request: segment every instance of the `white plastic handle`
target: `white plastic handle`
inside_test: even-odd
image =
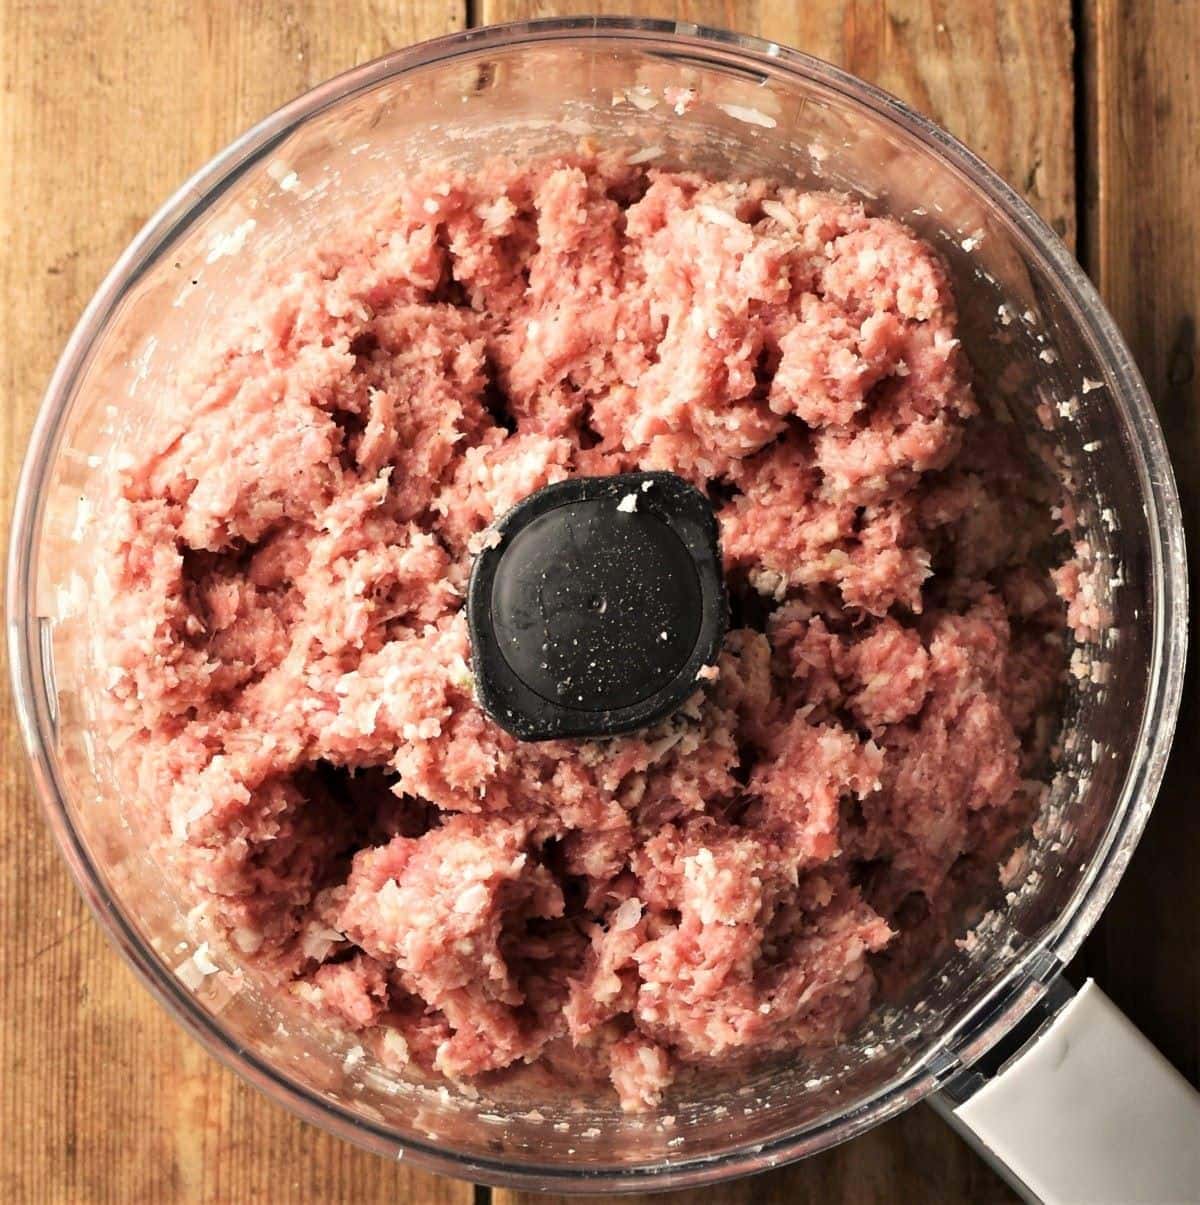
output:
[[[964,1102],[944,1111],[950,1121],[1029,1199],[1053,1205],[1192,1205],[1200,1201],[1200,1096],[1090,979],[1022,1052]]]

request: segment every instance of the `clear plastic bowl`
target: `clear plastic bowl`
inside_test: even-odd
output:
[[[467,32],[384,57],[312,90],[248,132],[181,188],[125,252],[88,307],[57,366],[36,425],[17,498],[8,583],[8,628],[19,716],[49,820],[82,891],[115,944],[166,1008],[218,1058],[299,1115],[377,1152],[476,1181],[566,1191],[692,1186],[774,1166],[843,1141],[921,1099],[1006,1033],[1076,950],[1111,894],[1147,818],[1162,772],[1180,696],[1185,646],[1186,587],[1179,505],[1161,432],[1131,357],[1089,281],[1055,235],[1010,188],[960,144],[885,94],[821,62],[766,42],[665,22],[592,19],[537,22]],[[985,401],[1021,425],[1065,480],[1114,618],[1099,644],[1078,650],[1057,774],[1010,904],[979,926],[977,942],[931,970],[905,1003],[881,1007],[851,1044],[688,1084],[651,1119],[623,1117],[609,1099],[572,1103],[527,1083],[468,1096],[399,1080],[367,1059],[346,1070],[346,1049],[266,1005],[252,982],[235,991],[226,975],[208,975],[194,991],[175,972],[195,944],[182,905],[123,817],[123,794],[90,722],[102,684],[91,650],[88,600],[96,568],[90,524],[109,460],[135,445],[154,422],[154,398],[179,349],[216,320],[253,259],[283,257],[337,224],[348,199],[367,197],[431,157],[468,165],[501,151],[521,155],[564,148],[587,136],[665,161],[852,190],[914,225],[943,252],[957,281],[963,336]],[[685,83],[698,90],[694,109],[677,115],[662,88]]]

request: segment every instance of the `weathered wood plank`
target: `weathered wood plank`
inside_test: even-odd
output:
[[[184,177],[247,125],[330,74],[391,48],[463,26],[466,5],[458,0],[413,4],[398,0],[316,0],[186,3],[181,0],[2,0],[0,14],[0,290],[4,335],[0,342],[0,515],[9,515],[20,458],[41,391],[70,328],[104,271],[151,212]],[[448,1205],[471,1202],[472,1188],[368,1156],[303,1125],[241,1084],[172,1024],[111,952],[67,878],[29,787],[9,700],[0,700],[0,1090],[0,1200],[15,1202],[391,1202],[411,1200]]]
[[[480,20],[488,22],[576,12],[640,13],[726,27],[766,37],[828,59],[893,92],[964,139],[1025,195],[1069,242],[1075,236],[1072,35],[1068,0],[1011,0],[996,4],[989,0],[813,0],[799,5],[750,0],[636,4],[587,0],[548,4],[533,0],[481,0]],[[875,1202],[928,1199],[981,1202],[1013,1199],[1001,1181],[929,1112],[918,1109],[852,1143],[792,1168],[703,1194],[717,1205],[748,1205],[752,1202]],[[499,1192],[492,1196],[498,1205],[531,1205],[535,1197]]]
[[[1200,184],[1200,5],[1162,0],[1086,0],[1083,33],[1086,107],[1084,229],[1085,262],[1130,345],[1159,411],[1182,495],[1189,544],[1194,559],[1200,536],[1200,380],[1197,374],[1197,320],[1200,315],[1200,253],[1195,200]],[[1181,1070],[1195,1082],[1200,1073],[1200,830],[1196,820],[1196,748],[1200,730],[1200,686],[1193,665],[1166,780],[1145,834],[1118,891],[1085,947],[1080,963]]]
[[[554,15],[589,14],[635,14],[692,21],[765,37],[829,60],[888,90],[959,136],[1027,197],[1070,244],[1075,232],[1072,35],[1069,0],[806,0],[802,3],[780,3],[775,0],[682,0],[676,3],[618,0],[479,0],[480,24]]]

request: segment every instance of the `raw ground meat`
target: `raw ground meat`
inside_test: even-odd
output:
[[[955,305],[941,260],[908,229],[846,197],[639,167],[585,150],[576,157],[420,177],[299,260],[263,271],[219,338],[200,348],[160,400],[165,434],[122,475],[107,544],[102,604],[111,744],[171,869],[240,958],[323,1017],[355,1031],[383,1059],[462,1079],[545,1058],[556,1067],[605,1068],[628,1110],[652,1108],[682,1067],[724,1064],[847,1037],[890,979],[933,959],[1032,815],[1063,670],[1067,625],[1042,549],[1051,521],[1011,432],[979,418],[955,332]],[[718,513],[734,618],[718,665],[678,715],[639,735],[601,741],[518,744],[475,705],[461,593],[489,524],[528,492],[572,474],[673,469],[709,492]],[[1095,621],[1068,568],[1058,573],[1083,626]]]

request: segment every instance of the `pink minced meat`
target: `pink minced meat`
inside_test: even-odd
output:
[[[574,158],[421,177],[304,257],[261,273],[246,303],[160,398],[164,433],[123,476],[108,545],[105,639],[113,747],[171,868],[237,957],[399,1066],[407,1061],[458,1080],[541,1059],[607,1069],[626,1109],[652,1108],[682,1067],[716,1065],[846,1038],[894,970],[928,963],[1030,818],[1054,713],[1067,625],[1052,580],[1032,554],[1049,525],[1009,434],[978,417],[955,333],[955,305],[941,260],[908,229],[842,196],[630,166],[586,151]],[[717,506],[734,618],[722,655],[679,714],[641,734],[597,742],[518,743],[483,715],[473,696],[462,590],[490,522],[531,491],[570,474],[672,469],[708,491]]]

